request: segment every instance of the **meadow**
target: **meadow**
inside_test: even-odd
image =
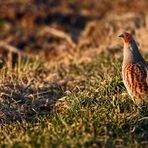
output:
[[[123,44],[117,36],[124,30],[132,32],[136,39],[144,57],[148,60],[148,54],[146,49],[148,48],[147,40],[148,30],[147,11],[146,13],[147,4],[144,0],[140,3],[134,3],[134,9],[130,3],[120,1],[101,3],[94,0],[91,2],[87,1],[78,7],[78,0],[65,2],[57,1],[57,4],[49,1],[37,2],[31,1],[31,4],[35,4],[39,10],[46,10],[40,14],[38,10],[30,8],[26,13],[27,2],[16,1],[18,5],[8,3],[8,7],[11,12],[4,13],[6,10],[2,7],[1,11],[3,12],[0,21],[0,27],[1,35],[0,48],[5,51],[1,53],[3,58],[5,54],[8,58],[0,60],[0,148],[36,148],[61,147],[65,148],[74,147],[92,147],[96,148],[101,147],[127,147],[146,148],[148,145],[148,104],[145,103],[141,104],[141,108],[138,114],[136,114],[136,107],[127,92],[124,86],[121,73],[122,57],[122,52]],[[123,4],[123,9],[119,10],[119,4]],[[73,14],[77,9],[79,10],[77,15]],[[91,11],[94,16],[88,15]],[[49,5],[52,10],[47,10]],[[136,8],[140,11],[135,12]],[[94,8],[92,11],[91,6]]]
[[[1,126],[1,147],[78,147],[146,147],[148,133],[147,120],[145,117],[147,114],[147,106],[143,104],[139,115],[135,116],[135,108],[124,87],[121,77],[121,61],[115,58],[105,54],[103,54],[98,56],[92,61],[88,63],[81,63],[77,64],[73,63],[64,68],[63,67],[53,68],[52,73],[54,70],[58,77],[59,81],[68,80],[67,85],[64,82],[57,84],[50,89],[46,87],[46,92],[38,91],[42,94],[42,98],[29,96],[25,97],[31,100],[23,102],[23,99],[17,102],[18,101],[8,99],[6,103],[10,105],[9,111],[13,117],[20,113],[21,122],[17,121],[6,124]],[[25,105],[26,104],[34,109],[37,113],[29,116],[29,111],[25,115],[21,114],[21,107]],[[31,64],[35,69],[31,68],[31,72],[34,76],[39,69],[44,69],[41,64],[40,67],[36,67],[36,63]],[[38,98],[47,101],[41,104],[37,107],[33,105],[29,101],[35,102]],[[58,101],[51,104],[50,98],[51,92],[55,97],[59,95]],[[28,79],[28,74],[25,74],[20,78],[16,75],[18,82],[26,76]],[[21,106],[13,115],[13,110],[16,106]],[[44,72],[39,72],[43,75],[44,75]],[[13,80],[13,85],[14,83],[17,80]],[[11,108],[12,104],[15,107]],[[47,75],[51,72],[45,73]],[[28,111],[24,109],[26,113]]]

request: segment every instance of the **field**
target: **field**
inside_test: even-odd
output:
[[[92,147],[96,148],[105,147],[130,147],[144,148],[148,147],[148,104],[143,103],[138,114],[136,114],[136,109],[123,84],[121,75],[122,55],[123,44],[117,36],[124,31],[130,32],[134,35],[144,57],[148,60],[148,44],[147,40],[148,36],[148,4],[147,0],[136,1],[118,0],[111,1],[107,0],[103,2],[100,0],[85,0],[81,2],[77,0],[42,0],[25,0],[27,1],[17,0],[14,1],[8,0],[0,3],[1,8],[0,13],[0,53],[1,57],[0,62],[0,138],[0,147],[5,148],[13,147],[18,148],[39,147],[43,148],[54,147]]]

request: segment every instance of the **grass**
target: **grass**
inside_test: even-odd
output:
[[[42,64],[29,64],[19,78],[17,83],[21,82],[22,77],[30,78],[29,74],[36,79],[36,83],[29,85],[29,89],[31,87],[36,88],[36,94],[44,88],[44,91],[49,89],[49,86],[46,87],[44,81],[50,80],[46,78],[50,75],[56,74],[56,80],[58,80],[58,87],[53,87],[61,93],[49,112],[46,107],[42,114],[42,107],[40,110],[36,109],[37,113],[28,120],[24,119],[20,121],[14,121],[0,126],[0,147],[24,147],[22,148],[29,147],[69,147],[146,147],[148,143],[147,139],[148,135],[148,120],[143,118],[146,116],[148,110],[147,105],[143,106],[139,115],[134,116],[134,107],[133,102],[129,99],[121,79],[121,60],[116,58],[110,54],[103,54],[98,56],[89,63],[74,63],[74,62],[67,66],[60,66],[51,68],[45,67]],[[36,99],[37,101],[38,97],[31,98],[29,96],[32,92],[26,97],[31,100]],[[49,98],[50,94],[44,96],[40,99]],[[8,78],[3,76],[3,77],[3,81]],[[20,73],[16,74],[15,70],[14,75],[20,75]],[[28,83],[24,82],[22,83],[25,85]],[[28,69],[29,65],[33,67],[29,68]],[[13,83],[17,81],[14,79]],[[35,106],[30,105],[32,108]]]

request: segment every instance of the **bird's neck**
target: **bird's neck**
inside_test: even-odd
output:
[[[123,65],[124,65],[132,64],[142,62],[144,63],[145,62],[141,54],[140,53],[138,48],[134,40],[133,40],[129,43],[124,43],[123,56]]]

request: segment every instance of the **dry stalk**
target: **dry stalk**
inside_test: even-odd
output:
[[[73,41],[69,35],[64,32],[60,30],[54,29],[56,28],[49,27],[45,27],[40,33],[40,35],[45,35],[43,34],[49,33],[59,38],[65,39],[70,45],[73,49],[74,47],[75,49],[76,45]]]
[[[0,47],[6,48],[4,49],[8,51],[8,58],[7,65],[9,70],[12,70],[13,60],[13,53],[17,54],[18,56],[18,66],[19,68],[22,60],[22,57],[33,58],[34,58],[38,57],[32,54],[27,54],[19,49],[13,46],[8,44],[7,42],[1,41],[0,43]]]

